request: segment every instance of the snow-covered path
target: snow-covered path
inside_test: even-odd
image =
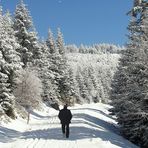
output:
[[[99,148],[137,148],[137,147],[119,135],[118,130],[116,126],[116,122],[109,116],[107,110],[109,106],[101,104],[91,104],[87,105],[77,106],[71,109],[73,116],[72,122],[70,126],[70,135],[69,139],[63,138],[61,131],[61,126],[59,120],[57,116],[58,112],[53,110],[54,109],[49,109],[46,115],[44,111],[44,117],[42,112],[34,112],[31,116],[31,120],[29,126],[22,120],[17,120],[9,124],[5,125],[0,125],[0,148],[50,148],[48,147],[55,148]]]

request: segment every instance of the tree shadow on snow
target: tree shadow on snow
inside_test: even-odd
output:
[[[109,142],[116,145],[120,147],[129,148],[129,146],[128,140],[126,143],[122,143],[122,137],[117,139],[117,136],[113,136],[113,134],[112,134],[107,131],[100,130],[96,130],[85,127],[79,126],[81,127],[74,127],[74,126],[70,128],[70,136],[68,140],[72,141],[84,139],[88,139],[91,140],[93,138],[100,138],[104,141]],[[60,128],[51,128],[53,129],[38,130],[30,132],[26,132],[22,135],[21,139],[27,139],[29,138],[34,139],[38,138],[36,139],[53,140],[64,140],[66,139],[62,137],[61,130]],[[132,148],[131,146],[130,148]]]
[[[105,116],[114,120],[116,120],[116,118],[111,116],[112,115],[109,115],[102,111],[102,110],[90,108],[79,108],[75,109],[71,109],[74,110],[83,110],[81,111],[88,110],[93,111],[101,114]]]
[[[119,129],[118,126],[112,123],[108,122],[105,121],[100,119],[93,116],[87,115],[89,114],[81,113],[77,113],[76,115],[75,113],[73,117],[77,119],[81,119],[80,118],[84,119],[84,120],[94,124],[97,126],[100,126],[104,128],[117,134],[120,135]],[[93,127],[95,126],[93,125],[92,125]]]
[[[51,117],[52,116],[43,116],[33,111],[30,111],[30,115],[31,114],[36,117],[40,119],[41,118],[46,119],[47,117],[47,119]]]
[[[21,133],[15,130],[10,129],[0,126],[0,142],[5,143],[11,142],[15,140],[15,139],[21,135]]]
[[[108,141],[113,144],[120,147],[129,148],[129,144],[130,146],[130,148],[135,147],[131,144],[128,143],[130,142],[126,140],[125,139],[123,144],[123,139],[120,135],[118,131],[118,127],[117,127],[113,124],[100,119],[90,115],[83,113],[77,113],[73,115],[72,123],[70,125],[70,136],[68,140],[72,141],[86,139],[90,140],[90,141],[94,139],[92,138],[99,138],[103,140],[104,141],[108,142]],[[0,126],[0,142],[5,143],[11,142],[17,139],[32,139],[57,140],[65,140],[65,138],[63,138],[61,129],[59,124],[59,127],[55,128],[42,129],[38,130],[22,132],[22,133],[15,130],[10,129]],[[40,118],[45,118],[45,117],[34,113],[34,115]],[[58,124],[59,123],[49,123],[49,127],[54,124]],[[98,110],[101,113],[105,115],[105,113],[103,113]],[[46,118],[49,118],[49,117],[46,116]]]
[[[123,141],[122,143],[123,139],[121,136],[113,133],[117,130],[111,123],[106,122],[102,120],[86,114],[75,114],[71,125],[70,126],[70,136],[68,140],[72,141],[84,139],[88,139],[90,140],[93,138],[99,138],[103,140],[104,141],[109,142],[116,145],[120,147],[129,148],[129,142],[130,141],[124,140],[124,144]],[[35,139],[40,139],[51,140],[49,139],[56,140],[65,140],[62,135],[61,128],[47,128],[49,129],[37,130],[33,131],[29,131],[22,133],[22,135],[21,139],[26,139],[30,138]],[[80,126],[78,126],[80,127],[73,125],[76,123],[82,123],[88,127]],[[132,148],[132,144],[130,147],[131,148]],[[109,132],[109,131],[113,131],[113,132]],[[81,119],[83,120],[80,120]],[[94,128],[91,128],[92,127]]]

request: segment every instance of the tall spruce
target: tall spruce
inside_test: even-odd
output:
[[[91,94],[93,97],[94,102],[101,102],[101,97],[103,100],[103,96],[101,95],[100,86],[101,88],[101,83],[98,82],[96,75],[96,73],[93,66],[91,64],[91,68],[90,66],[88,70],[89,76],[89,77],[91,81],[90,84],[91,82],[93,87],[91,88],[92,92],[92,94]]]
[[[16,7],[14,18],[14,25],[13,25],[15,32],[15,34],[18,40],[20,45],[21,45],[21,49],[17,51],[21,54],[21,59],[24,64],[24,67],[27,67],[28,65],[32,65],[33,61],[33,59],[36,53],[39,48],[37,38],[37,34],[33,25],[32,19],[30,13],[27,8],[23,1],[24,0],[21,0],[19,4]]]
[[[19,53],[17,51],[20,47],[15,37],[13,27],[12,20],[8,11],[5,15],[2,15],[2,11],[1,9],[0,16],[0,56],[1,60],[0,65],[0,86],[0,103],[5,113],[6,114],[11,117],[14,117],[14,108],[15,98],[12,92],[13,92],[13,88],[15,87],[15,81],[18,75],[18,71],[22,68],[22,64],[21,62]]]
[[[89,100],[88,95],[89,97],[87,86],[85,84],[84,77],[82,75],[83,73],[81,67],[78,67],[78,69],[76,73],[76,80],[78,84],[79,91],[80,97],[80,101],[79,102],[83,103],[87,103],[85,102],[89,103]]]
[[[48,52],[46,58],[47,56],[47,59],[50,64],[48,67],[48,71],[50,74],[50,76],[48,77],[52,87],[51,94],[51,97],[52,101],[56,101],[57,103],[58,99],[56,99],[60,97],[58,89],[58,85],[59,73],[59,68],[58,66],[60,62],[60,55],[57,48],[56,49],[56,44],[54,39],[53,34],[50,28],[48,30],[48,36],[46,41],[47,51]]]
[[[45,102],[50,104],[53,101],[57,100],[56,87],[54,84],[54,78],[55,76],[52,70],[51,69],[51,58],[50,54],[49,49],[44,41],[41,46],[42,48],[41,47],[42,51],[42,59],[41,57],[42,61],[41,59],[42,62],[40,64],[40,72],[41,78],[43,89],[43,93],[42,95],[43,99]]]
[[[121,126],[122,132],[128,139],[137,144],[143,147],[147,147],[148,143],[148,127],[146,123],[148,122],[148,117],[147,110],[147,103],[148,78],[148,74],[147,55],[148,43],[147,45],[148,39],[147,27],[148,11],[148,3],[145,1],[139,1],[135,0],[133,9],[128,13],[131,15],[132,19],[128,27],[129,33],[129,41],[121,59],[118,70],[114,78],[112,85],[112,91],[111,96],[112,100],[112,104],[114,107],[113,111],[117,116],[118,121]]]
[[[70,89],[71,93],[70,96],[70,100],[69,100],[71,104],[80,103],[79,97],[80,99],[79,92],[78,83],[77,82],[73,71],[72,68],[69,68],[69,72],[68,70],[69,74],[69,78],[70,86],[71,91]]]
[[[66,55],[65,51],[65,47],[64,43],[63,34],[62,34],[60,29],[58,28],[57,32],[56,47],[58,51],[59,55],[59,62],[57,66],[58,66],[58,71],[59,77],[57,79],[58,85],[58,89],[60,96],[61,101],[66,102],[68,101],[66,100],[70,100],[71,96],[70,98],[72,92],[70,91],[72,90],[70,85],[69,76],[69,72],[68,74],[69,68],[69,67],[67,63],[67,59],[65,53]]]

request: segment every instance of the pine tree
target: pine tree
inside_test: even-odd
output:
[[[11,86],[15,85],[15,80],[14,82],[15,78],[19,75],[18,74],[17,72],[21,69],[22,69],[23,64],[20,59],[20,54],[17,52],[20,48],[20,46],[16,39],[13,27],[13,24],[12,19],[9,12],[8,12],[4,15],[3,19],[3,23],[4,27],[3,27],[5,35],[5,38],[6,42],[4,42],[3,47],[3,52],[5,56],[5,60],[9,63],[8,68],[9,66],[9,79],[11,80],[9,80],[11,84]]]
[[[19,54],[17,51],[20,47],[15,37],[13,28],[12,27],[12,21],[9,13],[7,13],[3,16],[1,10],[0,17],[0,53],[1,57],[0,70],[1,75],[0,79],[1,83],[0,82],[1,87],[0,97],[0,103],[5,113],[9,116],[14,117],[14,110],[13,106],[15,101],[15,98],[12,92],[13,92],[13,87],[15,87],[15,79],[17,78],[18,74],[18,69],[19,71],[22,67],[22,64],[20,60]]]
[[[52,94],[51,99],[52,97],[52,100],[57,102],[59,100],[56,98],[60,98],[58,87],[58,81],[60,77],[59,72],[59,65],[61,57],[56,46],[56,45],[53,35],[52,31],[51,31],[49,27],[48,33],[48,37],[46,41],[47,51],[48,52],[46,57],[49,63],[50,63],[48,67],[48,70],[50,74],[50,77],[49,77],[52,87],[53,93],[50,94]]]
[[[33,61],[33,57],[34,59],[36,56],[35,54],[37,53],[39,48],[38,44],[37,33],[35,31],[33,24],[32,19],[28,10],[26,6],[23,1],[24,0],[21,0],[19,4],[16,7],[14,19],[14,23],[13,27],[15,31],[15,34],[18,40],[20,45],[21,45],[21,49],[17,51],[21,54],[21,59],[24,64],[24,68],[25,67],[28,65],[32,65]]]
[[[79,100],[79,96],[80,98],[79,93],[79,92],[76,80],[74,73],[72,69],[73,68],[69,68],[69,75],[70,89],[71,94],[70,95],[70,99],[69,97],[70,101],[69,99],[70,104],[79,103],[80,103]]]
[[[61,28],[58,28],[57,33],[56,46],[59,52],[59,54],[64,56],[65,54],[65,49],[64,42],[63,35],[60,29]]]
[[[126,99],[125,97],[127,96],[133,91],[133,94],[136,87],[136,83],[132,83],[134,82],[133,80],[134,76],[132,73],[135,67],[135,65],[134,64],[138,62],[138,55],[139,51],[137,47],[139,43],[139,33],[137,28],[139,28],[138,23],[135,16],[132,12],[132,19],[128,27],[129,32],[128,39],[129,37],[129,41],[127,44],[126,50],[122,52],[122,57],[119,64],[118,70],[114,77],[114,81],[112,84],[112,95],[111,97],[114,101],[113,105],[116,106],[116,114],[121,111],[121,107],[123,111],[124,110],[128,107],[124,106],[124,103]],[[132,88],[133,90],[131,90]],[[135,73],[136,75],[136,72]]]
[[[91,80],[90,84],[91,82],[93,86],[92,89],[92,94],[94,102],[101,102],[101,97],[103,97],[100,90],[101,82],[99,81],[98,80],[96,76],[96,73],[93,66],[91,66],[90,68],[89,66],[88,73],[89,73],[89,77]]]
[[[67,60],[65,54],[65,48],[63,36],[59,28],[58,27],[57,36],[56,43],[56,47],[58,51],[57,62],[56,64],[58,68],[58,77],[56,77],[56,78],[58,85],[58,93],[59,91],[61,101],[66,102],[67,102],[67,99],[68,101],[71,95],[70,80],[69,82],[68,73],[69,67],[67,63]]]
[[[80,95],[78,96],[82,96],[80,98],[80,102],[82,103],[86,102],[85,103],[87,102],[88,104],[89,100],[88,96],[89,96],[87,88],[84,81],[84,77],[82,75],[82,71],[80,67],[79,66],[76,74],[76,79],[78,84],[79,92]]]
[[[84,45],[82,43],[79,48],[79,53],[86,53],[86,49]]]
[[[48,37],[46,41],[46,45],[47,45],[50,51],[50,54],[53,54],[55,51],[56,46],[55,48],[55,42],[53,36],[53,34],[50,28],[48,30]]]
[[[82,74],[84,82],[84,84],[86,88],[86,90],[85,90],[87,93],[87,98],[86,98],[88,103],[89,103],[93,101],[92,95],[93,97],[92,90],[94,90],[94,88],[91,80],[89,76],[89,67],[85,67],[83,70]]]
[[[45,102],[50,104],[53,101],[57,100],[57,88],[55,82],[55,77],[54,73],[51,69],[51,65],[52,65],[51,61],[50,57],[51,58],[50,52],[48,47],[47,46],[45,42],[43,42],[41,46],[42,52],[42,56],[41,60],[42,58],[40,65],[40,74],[43,86],[43,93],[42,95],[43,99]]]
[[[111,97],[113,101],[112,103],[114,107],[114,111],[116,111],[117,118],[119,123],[121,126],[123,134],[127,137],[127,138],[143,147],[147,147],[148,141],[148,136],[147,132],[148,130],[146,122],[148,121],[148,118],[147,109],[144,107],[148,105],[146,104],[146,100],[148,85],[147,51],[147,45],[148,40],[147,27],[146,23],[148,18],[147,15],[147,8],[148,6],[146,1],[141,1],[141,3],[137,5],[129,12],[132,16],[132,20],[129,25],[128,30],[130,31],[129,38],[129,42],[127,45],[127,49],[123,52],[123,56],[120,60],[118,71],[115,76],[114,81],[112,86],[113,88]]]

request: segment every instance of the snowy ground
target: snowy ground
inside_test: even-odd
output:
[[[31,116],[31,120],[28,126],[25,121],[21,119],[19,119],[8,124],[0,124],[0,148],[50,148],[48,147],[55,148],[111,148],[139,148],[134,145],[120,136],[117,128],[116,123],[112,117],[108,115],[108,111],[106,110],[110,107],[108,105],[98,104],[91,104],[89,105],[84,105],[80,106],[78,105],[73,108],[70,108],[72,112],[73,116],[72,122],[70,126],[70,135],[69,139],[63,138],[61,131],[61,128],[59,120],[57,117],[58,112],[52,109],[51,108],[43,112],[34,112]]]

